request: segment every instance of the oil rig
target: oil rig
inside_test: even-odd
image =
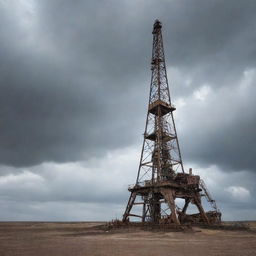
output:
[[[193,174],[191,167],[187,173],[184,170],[178,138],[175,125],[173,113],[176,109],[171,100],[167,77],[162,34],[162,25],[160,21],[156,20],[153,26],[153,44],[151,64],[152,73],[151,77],[150,92],[144,137],[137,178],[134,185],[129,186],[130,196],[123,217],[122,222],[127,223],[134,219],[143,223],[166,224],[182,225],[188,223],[198,223],[211,224],[220,223],[221,219],[221,214],[216,205],[200,176]],[[202,204],[202,197],[205,197],[212,209],[209,211],[205,211]],[[192,204],[199,210],[195,213],[187,213],[188,208]],[[177,201],[183,205],[178,207]]]

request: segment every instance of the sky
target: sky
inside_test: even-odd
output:
[[[155,18],[163,23],[163,36],[168,77],[172,100],[177,109],[174,114],[185,169],[192,168],[194,173],[201,175],[221,211],[224,220],[256,220],[256,200],[253,196],[256,192],[256,135],[255,131],[256,121],[256,1],[205,0],[101,0],[95,1],[81,0],[0,0],[0,214],[0,221],[74,221],[109,220],[121,217],[129,196],[127,186],[135,182],[143,138],[150,82],[150,64],[152,45],[152,28]]]

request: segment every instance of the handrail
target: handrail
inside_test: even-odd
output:
[[[219,212],[219,208],[218,210],[216,202],[213,198],[212,200],[212,197],[207,189],[205,184],[203,180],[201,179],[200,178],[199,184],[202,189],[203,190],[208,202],[210,202],[210,203],[213,208],[214,209],[218,212]]]

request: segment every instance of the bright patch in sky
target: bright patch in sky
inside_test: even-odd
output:
[[[202,87],[195,91],[194,90],[193,96],[194,94],[195,99],[202,101],[204,101],[211,91],[211,87],[208,85],[203,85]]]
[[[247,201],[250,197],[250,191],[247,189],[241,186],[230,186],[226,189],[225,190],[230,193],[233,198],[239,201],[243,201],[245,200]]]

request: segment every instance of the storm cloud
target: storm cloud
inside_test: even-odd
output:
[[[229,213],[240,207],[239,202],[229,205],[236,190],[247,195],[244,207],[252,206],[245,215],[251,218],[255,210],[255,201],[251,197],[255,183],[255,146],[256,104],[255,100],[256,62],[256,2],[248,0],[242,1],[165,0],[161,1],[69,1],[65,0],[47,1],[28,0],[8,1],[1,0],[0,5],[0,164],[1,202],[6,205],[2,218],[7,220],[8,212],[15,208],[12,219],[34,219],[35,208],[26,211],[26,206],[34,204],[38,212],[42,208],[41,218],[51,219],[50,214],[54,201],[58,212],[66,204],[71,206],[72,202],[83,209],[82,202],[90,204],[88,211],[104,201],[114,204],[119,215],[127,196],[125,186],[135,179],[145,121],[149,88],[153,22],[157,17],[163,24],[163,32],[165,53],[172,98],[177,107],[175,118],[184,162],[199,169],[201,174],[207,179],[207,172],[212,170],[217,176],[211,176],[211,182],[222,176],[227,185],[222,182],[216,185],[220,190],[212,188],[229,218],[237,218]],[[79,209],[62,219],[82,219]],[[96,191],[91,187],[92,182],[101,188]],[[64,190],[69,185],[71,190]],[[229,182],[228,175],[233,178]]]

